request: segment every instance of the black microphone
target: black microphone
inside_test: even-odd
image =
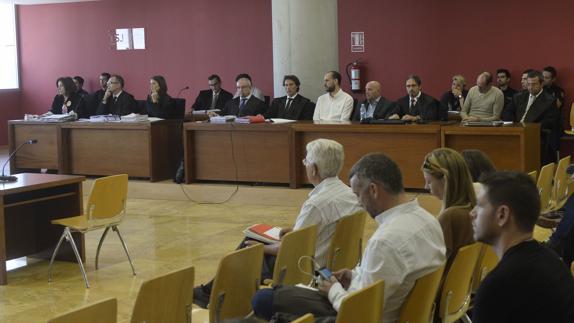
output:
[[[179,98],[181,93],[186,90],[190,89],[190,87],[188,86],[185,87],[179,90],[178,94],[177,94],[176,98]]]
[[[0,177],[0,182],[13,182],[17,181],[17,177],[15,176],[5,175],[5,168],[12,158],[24,145],[31,144],[35,144],[39,141],[36,139],[29,139],[16,148],[9,156],[7,160],[4,164],[2,168],[2,174]]]

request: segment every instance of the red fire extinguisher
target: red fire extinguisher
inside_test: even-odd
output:
[[[361,90],[360,69],[359,60],[355,60],[346,66],[346,70],[349,81],[351,85],[351,90],[354,92],[358,92]]]

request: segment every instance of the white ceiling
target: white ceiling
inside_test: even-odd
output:
[[[79,2],[96,1],[100,1],[98,0],[0,0],[0,3],[13,3],[21,5],[30,5],[43,4],[60,3]]]

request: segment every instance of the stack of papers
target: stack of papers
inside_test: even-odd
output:
[[[255,116],[251,116],[239,117],[234,120],[236,121],[234,122],[244,124],[257,123],[264,123],[265,121],[264,117],[260,114]]]
[[[221,111],[220,109],[211,109],[207,110],[193,110],[192,113],[194,115],[203,115],[208,113],[211,112],[217,113]]]
[[[123,116],[121,116],[121,122],[148,122],[148,117],[147,115],[143,115],[133,113]]]
[[[61,122],[74,121],[77,119],[77,115],[72,111],[70,113],[66,114],[54,114],[50,112],[47,113],[42,115],[38,118],[38,121],[49,122]]]
[[[91,116],[89,120],[91,122],[116,122],[120,121],[120,117],[117,115],[113,115],[109,114],[111,115],[99,115]]]
[[[232,122],[234,121],[236,117],[233,115],[229,115],[225,116],[217,116],[211,117],[209,118],[211,123],[221,123]]]

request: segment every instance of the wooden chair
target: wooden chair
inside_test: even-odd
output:
[[[478,288],[488,273],[494,269],[498,263],[499,260],[498,257],[491,246],[481,243],[481,247],[476,267],[473,274],[472,283],[472,291],[475,292]]]
[[[276,258],[272,279],[265,281],[265,285],[294,285],[300,283],[307,284],[313,278],[309,276],[314,274],[313,264],[311,260],[314,257],[317,234],[317,225],[312,225],[298,230],[292,231],[284,235],[281,241],[281,245]],[[305,256],[310,259],[307,262]]]
[[[416,197],[421,207],[436,217],[439,215],[442,209],[443,205],[442,201],[436,197],[432,195],[428,194],[420,194]]]
[[[571,264],[571,270],[573,277],[574,275],[574,260]]]
[[[431,322],[433,313],[434,304],[445,266],[443,265],[432,272],[418,279],[402,305],[398,323],[426,323]]]
[[[140,289],[132,312],[131,323],[156,322],[165,322],[182,323],[191,321],[190,315],[193,298],[194,267],[188,267],[183,269],[177,270],[146,281],[142,285]]]
[[[446,276],[442,289],[440,300],[440,304],[439,315],[443,323],[450,323],[455,322],[461,319],[465,322],[471,322],[466,313],[470,305],[471,287],[473,272],[477,262],[481,246],[478,242],[473,244],[460,248],[453,262],[449,271]]]
[[[539,192],[541,205],[541,213],[547,213],[551,206],[552,188],[552,183],[555,167],[555,163],[551,163],[542,167],[539,175],[537,183],[537,187]]]
[[[327,267],[334,271],[345,268],[354,268],[359,262],[361,258],[364,228],[367,215],[367,211],[359,211],[352,215],[341,218],[337,223],[328,251],[327,262]]]
[[[50,223],[64,226],[64,230],[52,255],[49,265],[48,275],[51,282],[52,274],[52,266],[56,255],[64,239],[70,243],[78,262],[85,282],[86,288],[89,288],[89,284],[83,264],[72,236],[72,232],[79,232],[83,234],[98,229],[105,229],[98,244],[95,261],[95,268],[98,269],[98,263],[99,253],[103,242],[110,228],[117,233],[130,264],[134,277],[136,273],[127,247],[120,233],[118,227],[125,214],[127,196],[128,174],[121,174],[100,178],[95,180],[86,207],[84,215],[54,220]]]
[[[547,241],[550,237],[552,235],[553,231],[552,229],[542,227],[537,224],[534,228],[533,233],[533,238],[539,242],[543,242]]]
[[[264,247],[261,243],[232,252],[227,255],[220,261],[212,288],[208,309],[193,309],[192,316],[194,322],[220,322],[226,319],[245,317],[252,311],[251,306],[251,300],[257,290],[260,283],[261,270],[263,259],[263,251]]]
[[[528,175],[532,178],[535,183],[537,182],[538,171],[535,170],[528,173]]]
[[[354,292],[353,292],[343,299],[336,318],[336,323],[354,323],[358,322],[365,323],[380,323],[382,320],[384,296],[384,280],[380,280],[365,288]]]
[[[48,321],[48,323],[75,323],[79,322],[86,323],[113,323],[117,322],[117,302],[116,298],[108,298],[80,308],[72,310],[53,318]]]
[[[291,322],[294,323],[313,323],[315,322],[313,314],[309,313]]]
[[[569,196],[573,192],[568,192],[569,177],[566,171],[571,161],[569,154],[567,157],[560,159],[557,165],[555,173],[551,201],[551,211],[556,211],[562,208],[566,202]]]

